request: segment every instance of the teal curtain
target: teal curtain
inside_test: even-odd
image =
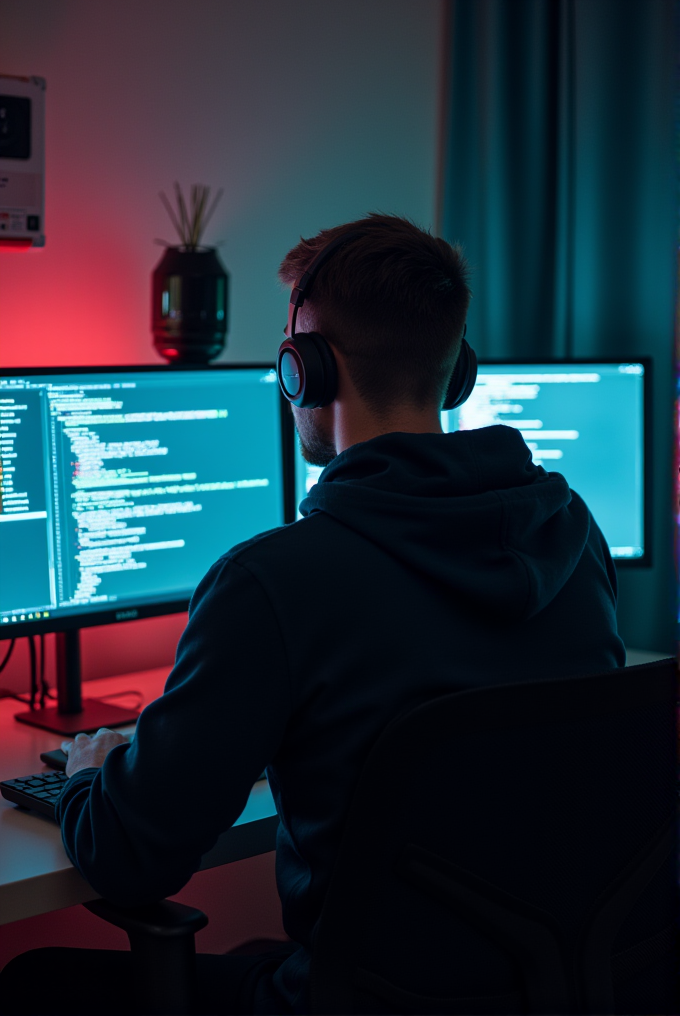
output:
[[[675,651],[676,581],[673,560],[674,506],[673,448],[675,263],[678,231],[678,191],[674,144],[678,11],[676,0],[448,0],[448,69],[446,125],[438,226],[443,237],[462,242],[474,272],[467,336],[481,357],[653,356],[653,413],[652,568],[620,570],[619,626],[627,646],[669,652]]]

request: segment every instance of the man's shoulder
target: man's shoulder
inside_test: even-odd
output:
[[[270,560],[273,556],[295,554],[300,545],[314,538],[314,533],[319,526],[323,526],[324,514],[319,512],[308,517],[258,534],[245,541],[235,545],[223,554],[217,563],[234,563],[246,567],[251,563]]]
[[[212,564],[196,588],[192,601],[193,609],[204,599],[218,600],[225,595],[243,598],[258,587],[270,596],[277,590],[288,590],[321,564],[329,540],[322,513],[315,516],[259,533],[247,540],[233,546]]]

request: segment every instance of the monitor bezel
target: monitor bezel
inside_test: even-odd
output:
[[[653,359],[650,355],[608,356],[557,358],[541,358],[534,356],[517,356],[500,358],[490,357],[478,357],[479,366],[511,366],[518,365],[575,366],[593,364],[614,365],[626,363],[640,363],[644,366],[643,385],[643,529],[644,549],[643,556],[636,558],[611,558],[616,568],[648,568],[653,566],[651,543],[652,487],[652,404],[652,387]]]
[[[187,612],[190,597],[180,599],[174,598],[150,604],[76,613],[65,616],[0,625],[0,641],[35,635],[121,623],[128,621]],[[123,373],[161,373],[226,372],[236,370],[275,370],[275,362],[263,361],[241,363],[152,365],[102,365],[90,366],[4,367],[0,368],[0,377],[48,375],[65,375]],[[283,525],[295,520],[295,483],[293,457],[294,439],[294,425],[289,403],[283,396],[279,387],[279,401],[283,491]]]

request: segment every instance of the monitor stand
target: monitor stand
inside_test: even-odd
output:
[[[56,633],[56,655],[58,703],[56,707],[39,708],[16,714],[15,720],[68,737],[74,737],[78,732],[91,733],[102,727],[126,726],[136,723],[140,713],[131,709],[126,709],[95,699],[81,699],[80,629],[72,629]]]

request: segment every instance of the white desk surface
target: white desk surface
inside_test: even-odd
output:
[[[37,813],[20,810],[0,796],[0,925],[95,899],[98,895],[71,864],[63,848],[59,826],[50,819]],[[243,814],[203,860],[202,868],[208,868],[273,849],[277,822],[275,809],[266,780],[255,784]],[[16,722],[14,714],[27,708],[12,698],[0,701],[0,781],[47,769],[39,759],[40,752],[60,747],[62,736]],[[132,689],[142,691],[145,705],[161,694],[168,674],[167,667],[84,683],[84,697],[98,697],[117,691]],[[133,698],[114,701],[122,705],[134,705]]]
[[[630,648],[632,649],[627,649],[627,666],[632,666],[650,663],[664,659],[668,659],[671,654],[667,653],[659,653],[651,651]]]

